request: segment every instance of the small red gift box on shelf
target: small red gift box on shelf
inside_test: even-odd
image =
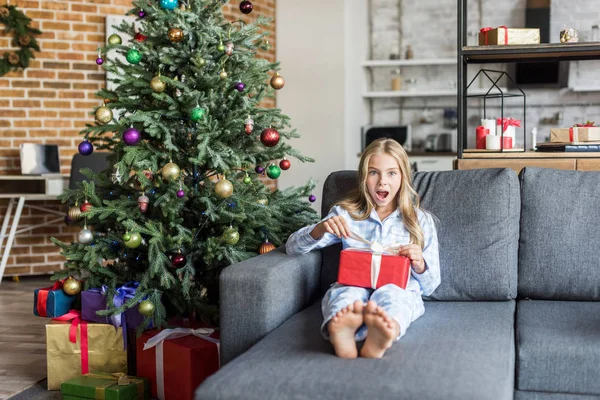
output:
[[[410,259],[403,256],[388,254],[374,253],[368,250],[350,249],[341,250],[338,277],[338,283],[350,286],[355,286],[375,289],[388,284],[395,284],[401,288],[405,289],[408,283],[411,271]]]

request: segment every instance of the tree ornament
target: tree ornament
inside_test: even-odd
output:
[[[176,88],[174,92],[175,97],[179,98],[180,97],[184,94],[183,93],[179,88]]]
[[[253,9],[253,5],[250,1],[246,0],[245,0],[241,2],[239,6],[240,10],[243,14],[249,14],[251,13]]]
[[[124,241],[124,243],[127,248],[134,249],[140,246],[142,241],[141,235],[137,232],[133,232],[129,234],[129,240],[125,240],[125,236],[123,237]]]
[[[233,245],[237,244],[240,238],[239,231],[231,226],[226,229],[225,230],[222,235],[222,238],[225,243],[229,245]]]
[[[234,88],[240,92],[242,92],[245,88],[246,85],[242,82],[239,82],[234,85]]]
[[[147,300],[142,300],[138,306],[138,310],[141,315],[147,317],[152,317],[155,311],[155,307],[153,303],[151,301]]]
[[[279,143],[280,137],[278,131],[273,128],[267,128],[262,131],[260,138],[261,143],[267,147],[273,147]]]
[[[258,174],[262,174],[265,170],[265,168],[259,165],[258,164],[255,168],[255,172]]]
[[[250,184],[252,183],[252,179],[248,175],[247,173],[246,175],[243,179],[243,182],[246,184]]]
[[[232,195],[233,191],[233,184],[228,180],[224,178],[220,180],[215,184],[214,191],[218,198],[224,199]]]
[[[180,189],[179,189],[176,194],[178,198],[182,198],[186,195],[185,194],[184,190]]]
[[[123,132],[122,139],[125,144],[131,146],[133,146],[137,144],[141,141],[141,134],[139,131],[132,127],[129,128]]]
[[[76,295],[80,293],[81,291],[81,284],[78,280],[71,277],[70,277],[64,281],[63,286],[63,291],[68,295]]]
[[[266,239],[265,242],[262,243],[259,248],[259,254],[264,254],[276,249],[275,245],[274,245],[267,240],[269,239]]]
[[[136,49],[129,49],[126,55],[126,60],[131,64],[137,64],[141,61],[142,57],[142,54]]]
[[[206,60],[204,58],[200,57],[199,56],[196,60],[196,62],[198,67],[202,67],[205,66],[206,62]]]
[[[173,43],[177,43],[182,41],[183,40],[185,36],[184,31],[180,28],[170,28],[168,32],[168,36],[169,40]]]
[[[269,51],[271,50],[271,46],[268,40],[267,40],[264,45],[264,50]]]
[[[178,7],[179,3],[178,4],[178,0],[160,0],[160,4],[161,8],[168,10],[173,10]]]
[[[253,132],[254,125],[254,121],[249,115],[248,118],[244,121],[245,131],[246,134],[249,135]]]
[[[266,197],[262,197],[257,200],[257,203],[263,205],[263,206],[267,206],[269,203],[267,198]]]
[[[170,162],[164,165],[161,173],[164,180],[169,181],[174,181],[178,179],[179,179],[180,173],[180,169],[177,164],[176,164],[171,161]]]
[[[277,74],[271,78],[270,83],[271,87],[272,87],[276,90],[278,90],[284,87],[285,83],[285,82],[284,78],[279,75],[279,73],[275,73]]]
[[[281,174],[281,169],[277,166],[273,164],[267,168],[267,176],[272,179],[277,179]]]
[[[121,184],[123,176],[120,172],[119,168],[117,165],[115,170],[111,175],[111,182],[114,184]]]
[[[95,118],[98,123],[102,124],[106,124],[110,122],[113,118],[113,113],[111,109],[105,106],[98,107],[95,113]]]
[[[160,79],[160,73],[159,75],[154,77],[150,82],[150,86],[154,92],[161,93],[166,89],[166,83]]]
[[[118,45],[122,44],[122,38],[117,34],[113,34],[109,36],[108,40],[108,44],[111,45]]]
[[[100,50],[98,50],[98,56],[96,60],[96,63],[97,65],[101,65],[105,62],[104,61],[101,54]]]
[[[225,48],[224,50],[226,54],[226,55],[231,56],[233,53],[234,44],[230,41],[225,44]]]
[[[291,165],[290,161],[285,158],[284,158],[280,161],[279,165],[282,170],[288,170],[291,166]]]
[[[138,17],[140,18],[144,18],[146,14],[145,13],[143,9],[140,9],[139,13],[138,11]]]
[[[86,139],[87,140],[82,141],[78,146],[78,150],[81,155],[86,156],[92,154],[94,149],[92,144]]]
[[[220,73],[219,75],[222,79],[226,79],[228,76],[227,72],[224,69],[223,67],[223,69]]]
[[[223,52],[225,51],[225,47],[222,42],[222,40],[217,47],[217,49],[219,52]]]
[[[197,106],[193,108],[190,112],[190,118],[193,122],[197,122],[202,119],[203,116],[205,112],[205,110],[200,107],[197,104]]]
[[[175,268],[179,268],[184,267],[187,261],[186,258],[182,253],[181,255],[181,250],[179,250],[178,253],[174,254],[171,261],[173,267]]]
[[[124,241],[128,241],[131,240],[131,235],[129,233],[125,233],[122,237]]]
[[[91,209],[92,209],[92,204],[86,200],[81,204],[80,209],[81,212],[85,212]]]
[[[308,198],[309,202],[314,203],[316,200],[316,195],[315,197],[312,193]]]
[[[93,234],[89,229],[88,230],[86,225],[84,225],[84,227],[78,234],[78,239],[79,243],[84,244],[88,244],[92,242],[93,240]]]
[[[137,201],[139,206],[139,208],[142,213],[146,213],[148,209],[149,199],[150,198],[144,194],[146,193],[142,193],[142,195],[138,197]]]
[[[141,43],[142,42],[144,42],[147,38],[148,37],[144,35],[140,32],[137,32],[134,36],[134,40]]]
[[[80,207],[76,204],[68,209],[68,216],[71,221],[75,221],[80,219],[81,217],[81,212]]]

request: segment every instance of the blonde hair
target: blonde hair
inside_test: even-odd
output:
[[[411,242],[423,248],[424,244],[423,230],[419,224],[417,211],[420,207],[419,196],[412,186],[411,168],[406,151],[397,141],[387,138],[382,138],[372,142],[364,151],[359,162],[358,173],[358,187],[346,198],[336,204],[346,209],[354,220],[364,220],[368,218],[375,206],[371,197],[368,192],[367,183],[369,160],[375,155],[388,155],[395,159],[399,167],[401,178],[401,184],[395,200],[401,217],[410,235]]]

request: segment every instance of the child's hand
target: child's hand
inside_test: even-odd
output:
[[[312,232],[309,234],[315,239],[322,237],[326,233],[330,233],[340,238],[347,238],[351,232],[347,223],[342,216],[334,216],[316,225]]]
[[[410,244],[399,247],[398,254],[406,257],[410,259],[412,266],[416,273],[420,274],[425,271],[425,263],[422,254],[422,250],[419,245],[413,244]]]

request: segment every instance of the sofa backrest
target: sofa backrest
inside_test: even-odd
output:
[[[421,198],[421,207],[439,219],[436,224],[438,232],[442,283],[428,299],[448,301],[483,300],[500,300],[515,299],[517,292],[517,264],[520,202],[518,177],[511,169],[484,169],[463,171],[416,172],[413,177],[414,186]],[[340,171],[330,175],[324,184],[322,212],[325,216],[331,206],[350,190],[356,187],[356,171]],[[340,245],[324,249],[321,287],[324,292],[337,277]]]
[[[537,168],[526,168],[520,173],[522,205],[520,227],[518,285],[518,296],[522,298],[566,300],[600,300],[600,172],[571,171]]]

